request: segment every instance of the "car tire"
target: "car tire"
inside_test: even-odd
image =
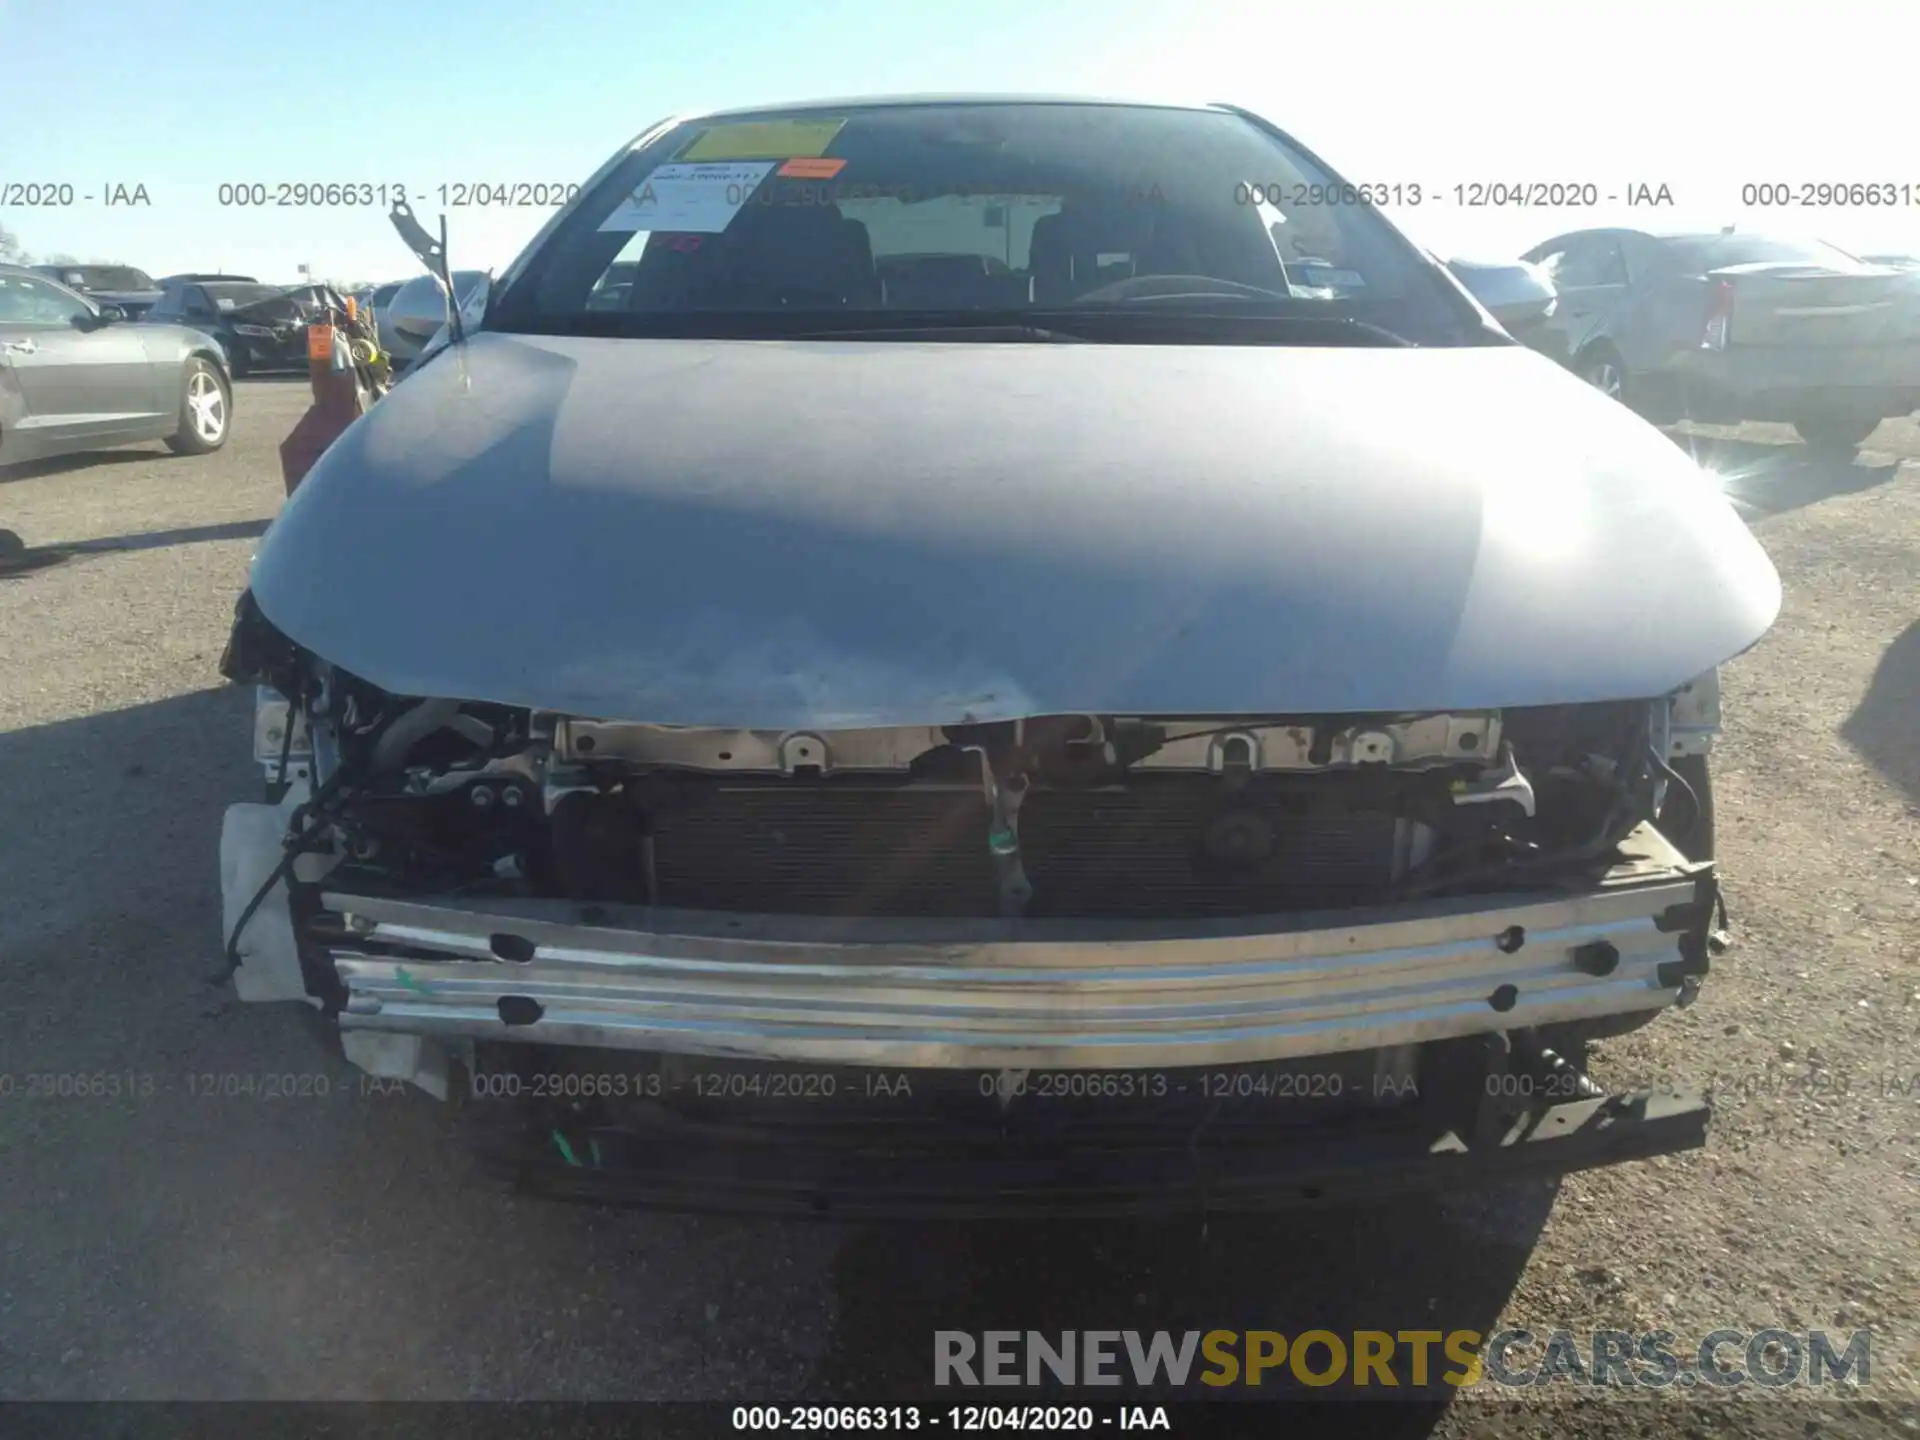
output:
[[[1712,861],[1715,857],[1715,833],[1714,804],[1708,755],[1689,755],[1671,760],[1671,767],[1692,793],[1692,801],[1685,791],[1669,782],[1667,796],[1654,824],[1691,862]]]
[[[1821,451],[1850,453],[1858,448],[1879,426],[1881,417],[1856,415],[1841,412],[1809,417],[1793,422],[1795,430],[1810,447]]]
[[[1607,347],[1598,347],[1588,352],[1581,358],[1577,372],[1584,381],[1622,404],[1627,404],[1627,376],[1624,363],[1618,353]]]
[[[183,370],[178,428],[165,442],[175,454],[192,455],[205,454],[220,449],[226,442],[231,426],[231,388],[226,379],[213,364],[199,356],[188,360]]]

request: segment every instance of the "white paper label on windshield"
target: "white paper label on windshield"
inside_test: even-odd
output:
[[[754,162],[672,163],[655,168],[598,227],[601,232],[658,231],[688,233],[718,233],[724,231],[777,162],[771,160]]]

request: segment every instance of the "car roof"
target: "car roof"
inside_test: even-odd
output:
[[[1744,236],[1750,238],[1762,232],[1748,230],[1738,231],[1692,229],[1688,230],[1647,230],[1637,227],[1611,226],[1607,227],[1595,227],[1590,231],[1578,233],[1602,233],[1631,234],[1657,241],[1702,241]]]
[[[30,278],[45,284],[49,284],[90,304],[95,303],[56,275],[49,275],[39,272],[36,267],[9,262],[0,262],[0,274],[17,278]]]
[[[19,264],[14,262],[0,262],[0,273],[51,282],[65,289],[72,289],[60,279],[58,274],[47,274],[36,266]],[[55,267],[61,270],[74,267]]]
[[[1239,113],[1236,107],[1218,103],[1160,98],[1101,96],[1056,93],[978,92],[927,92],[812,99],[676,113],[654,123],[633,137],[622,153],[627,153],[678,125],[713,120],[741,119],[776,114],[837,113],[920,106],[1011,105],[1089,105],[1121,108],[1182,110],[1198,113]]]
[[[1783,235],[1770,230],[1738,228],[1740,229],[1668,231],[1654,233],[1649,237],[1659,241],[1690,242],[1710,242],[1724,240],[1760,239],[1769,240],[1804,241],[1807,236]]]
[[[1629,235],[1644,238],[1659,238],[1635,227],[1621,226],[1591,226],[1556,233],[1541,243],[1598,235],[1613,236]]]
[[[1222,112],[1226,108],[1212,102],[1179,101],[1166,99],[1047,93],[929,92],[923,93],[875,95],[818,99],[691,112],[676,117],[682,121],[742,117],[771,112],[809,112],[891,108],[937,105],[1008,105],[1017,104],[1084,105]]]

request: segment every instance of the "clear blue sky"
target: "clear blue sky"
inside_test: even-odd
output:
[[[1765,5],[1676,0],[1584,4],[1346,0],[1302,6],[1130,0],[891,0],[887,3],[698,0],[682,5],[507,0],[0,0],[0,183],[56,181],[97,196],[109,184],[146,185],[150,207],[0,208],[0,221],[29,251],[123,260],[155,272],[216,267],[289,282],[302,261],[334,279],[404,277],[418,270],[379,211],[225,210],[216,201],[221,181],[400,181],[417,194],[445,182],[579,180],[646,124],[679,110],[853,94],[970,89],[1152,95],[1247,103],[1298,135],[1352,179],[1450,185],[1482,180],[1668,184],[1680,206],[1655,223],[1753,226],[1817,234],[1863,249],[1920,249],[1920,209],[1742,210],[1743,181],[1879,181],[1907,184],[1920,200],[1919,6],[1899,0],[1769,0]],[[1511,254],[1563,228],[1645,220],[1650,212],[1463,210],[1450,202],[1395,213],[1413,235],[1449,253]],[[503,266],[537,228],[544,211],[450,211],[455,265]]]

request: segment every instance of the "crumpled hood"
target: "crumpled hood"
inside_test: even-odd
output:
[[[411,375],[329,449],[266,534],[251,580],[260,608],[291,639],[384,689],[659,723],[776,728],[948,723],[1050,713],[1217,714],[1459,709],[1647,697],[1668,691],[1754,644],[1776,617],[1781,595],[1774,567],[1708,478],[1659,432],[1533,352],[1514,348],[1383,349],[624,340],[480,334]]]

